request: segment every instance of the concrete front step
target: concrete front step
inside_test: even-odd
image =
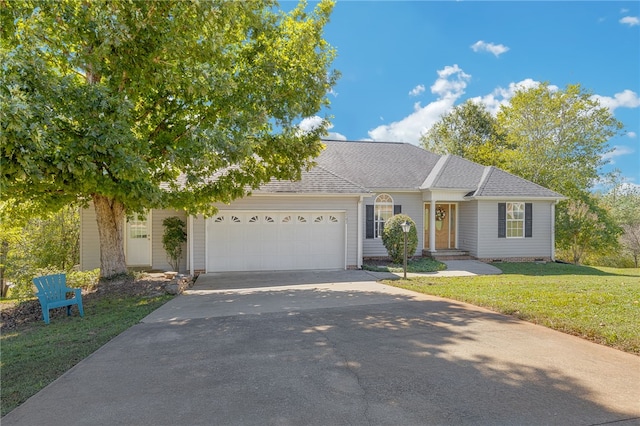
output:
[[[451,249],[447,250],[438,250],[434,252],[427,250],[423,250],[423,256],[432,258],[439,261],[448,260],[472,260],[473,258],[467,251]]]

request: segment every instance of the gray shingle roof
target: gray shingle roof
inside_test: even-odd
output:
[[[273,180],[253,192],[257,194],[262,193],[316,193],[339,194],[363,194],[371,191],[359,185],[339,176],[319,165],[308,171],[303,171],[300,181]]]
[[[316,160],[317,165],[309,171],[303,172],[301,181],[289,181],[273,180],[253,193],[313,193],[336,194],[360,194],[384,190],[415,191],[432,189],[465,191],[468,197],[518,197],[541,198],[563,198],[562,195],[536,184],[493,167],[486,167],[454,155],[438,155],[408,143],[354,141],[324,141],[326,147]]]
[[[424,150],[414,145],[406,143],[333,141],[324,141],[326,148],[316,160],[318,164],[353,182],[371,190],[380,189],[418,189],[437,162],[440,156]]]
[[[564,198],[561,194],[519,177],[494,167],[489,167],[478,187],[473,195],[479,197],[513,197],[554,198]]]
[[[449,155],[443,155],[438,163],[437,167],[433,169],[428,178],[421,187],[425,189],[447,189],[472,190],[476,189],[480,181],[484,171],[484,166],[457,156]]]
[[[468,191],[468,196],[481,197],[521,197],[562,198],[562,195],[536,184],[493,167],[486,167],[454,155],[438,155],[411,144],[404,143],[333,141],[324,141],[326,148],[317,159],[318,165],[372,191],[383,189],[414,190],[423,189],[443,189]]]

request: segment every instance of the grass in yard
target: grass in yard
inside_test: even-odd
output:
[[[413,273],[417,273],[434,272],[446,269],[446,265],[444,263],[428,258],[415,258],[407,261],[407,271]],[[388,263],[383,265],[372,262],[363,265],[363,269],[366,270],[378,272],[403,272],[403,265],[401,264]]]
[[[581,266],[553,263],[495,263],[503,271],[502,275],[467,277],[422,277],[386,282],[388,284],[424,293],[466,302],[587,339],[631,353],[640,355],[640,269],[621,269]]]
[[[0,340],[2,353],[0,380],[2,384],[1,391],[1,415],[3,416],[117,335],[138,322],[148,314],[172,298],[166,294],[152,297],[135,296],[102,298],[85,304],[85,317],[79,317],[76,309],[72,307],[72,316],[52,319],[50,324],[46,325],[42,322],[25,324],[14,330],[3,332]]]

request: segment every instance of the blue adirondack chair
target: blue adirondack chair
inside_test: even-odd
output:
[[[71,305],[77,305],[81,317],[84,316],[81,289],[66,287],[66,274],[57,274],[55,275],[50,275],[33,278],[33,282],[38,290],[36,294],[42,307],[43,319],[46,324],[50,323],[49,312],[50,309],[60,307],[67,307],[67,315],[71,315]],[[75,293],[73,298],[67,299],[67,293]]]

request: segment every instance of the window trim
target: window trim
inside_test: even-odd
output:
[[[530,238],[533,236],[533,203],[520,201],[512,201],[506,202],[498,203],[498,238],[507,238],[511,239]],[[506,211],[508,211],[507,206],[517,204],[523,206],[522,215],[522,219],[518,218],[519,219],[510,218]],[[521,229],[522,235],[513,235],[513,227],[510,228],[509,225],[514,223],[519,222],[523,224],[517,228]]]
[[[394,215],[394,200],[389,194],[383,193],[377,196],[374,202],[374,238],[382,238],[382,234],[386,221]],[[381,217],[383,216],[381,213],[384,208],[384,214],[389,216],[385,219]]]
[[[508,239],[514,239],[525,238],[525,202],[506,202],[506,214],[505,223],[506,227],[505,236]],[[514,213],[522,217],[515,218]],[[514,211],[516,206],[518,207],[518,211]]]

